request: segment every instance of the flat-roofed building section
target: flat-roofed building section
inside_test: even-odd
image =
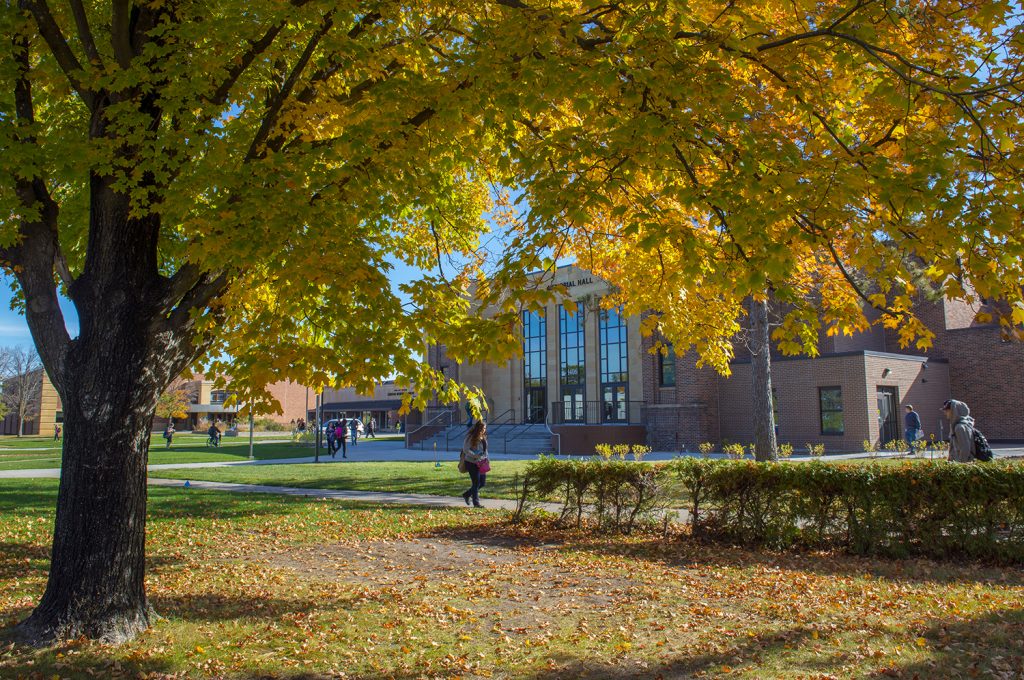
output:
[[[400,387],[392,381],[386,381],[375,386],[371,394],[362,394],[353,388],[331,389],[323,391],[323,421],[338,418],[359,418],[363,423],[365,428],[371,418],[375,421],[377,431],[397,431],[401,422],[404,426],[405,417],[399,415],[403,396],[411,392],[410,388]],[[316,419],[315,404],[312,404],[307,413],[307,421],[313,423]]]

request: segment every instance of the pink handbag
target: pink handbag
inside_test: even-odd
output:
[[[491,467],[488,458],[484,458],[476,464],[480,473],[486,473],[490,471]]]

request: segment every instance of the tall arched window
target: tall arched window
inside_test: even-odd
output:
[[[545,402],[547,397],[546,372],[546,318],[537,312],[522,311],[523,333],[523,375],[524,381],[523,414],[525,422],[544,422],[546,414]]]

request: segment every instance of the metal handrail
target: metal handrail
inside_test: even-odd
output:
[[[496,422],[499,420],[509,414],[514,424],[515,409],[510,408],[500,414],[493,419],[484,419],[490,425],[494,425],[503,424]],[[452,428],[450,425],[445,434],[445,451],[451,451],[450,439],[452,438]]]
[[[554,424],[622,425],[626,424],[635,425],[645,425],[645,403],[640,401],[633,401],[617,402],[625,406],[625,418],[619,420],[614,402],[601,400],[587,400],[572,406],[572,417],[566,417],[566,404],[562,402],[552,402],[549,414]]]
[[[434,427],[440,419],[448,418],[448,426],[452,425],[452,416],[454,412],[454,408],[440,413],[436,416],[412,431],[406,433],[405,442],[405,448],[411,448],[410,439],[415,434],[428,427]],[[421,444],[421,449],[423,448]]]
[[[525,417],[524,422],[516,425],[510,430],[506,434],[503,441],[503,453],[508,453],[508,443],[527,431],[531,425],[539,424],[540,423],[531,421],[529,417]],[[545,419],[547,418],[547,414],[545,414]],[[537,408],[533,411],[536,412]]]
[[[551,428],[550,423],[552,416],[552,410],[549,409],[548,413],[546,415],[544,424],[550,435],[557,438],[556,456],[561,455],[561,437],[560,433],[555,433]]]

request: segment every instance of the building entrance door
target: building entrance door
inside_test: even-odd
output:
[[[567,423],[584,421],[584,396],[582,388],[563,388],[562,401],[562,421]]]
[[[546,399],[546,387],[531,386],[526,388],[525,392],[524,409],[524,421],[530,423],[545,423],[546,411],[545,403]]]
[[[627,418],[627,389],[625,385],[604,385],[602,389],[602,422],[626,422]]]
[[[876,387],[877,397],[880,440],[883,446],[892,441],[901,439],[900,432],[898,406],[899,402],[896,387],[880,386]]]

